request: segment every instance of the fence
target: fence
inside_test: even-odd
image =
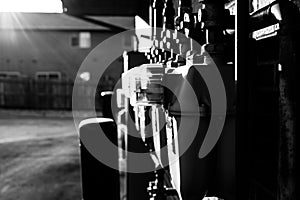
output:
[[[46,81],[42,80],[22,79],[0,79],[0,107],[3,108],[26,109],[49,110],[72,110],[72,105],[73,81]],[[80,105],[75,106],[83,110],[89,108],[92,102],[87,100],[93,95],[93,89],[95,85],[88,84],[83,82],[77,89],[78,98],[80,98]],[[112,86],[104,85],[100,85],[97,89],[96,98],[95,96],[96,108],[97,110],[101,110],[102,100],[100,96],[101,91],[109,90]]]

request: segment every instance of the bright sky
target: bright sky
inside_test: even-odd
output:
[[[60,13],[63,11],[62,8],[62,4],[61,0],[0,0],[0,12],[36,12],[55,13]]]

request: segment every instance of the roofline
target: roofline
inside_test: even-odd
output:
[[[78,12],[64,12],[64,14],[72,16],[91,16],[108,17],[133,17],[137,15],[138,15],[138,13],[134,13],[130,14],[126,13],[122,13],[121,15],[116,13],[116,14],[111,13],[109,14],[104,14],[89,12],[82,12],[84,13]]]
[[[93,25],[99,25],[108,30],[104,30],[99,27],[99,29],[97,29],[97,27],[89,29],[90,28],[80,28],[76,29],[70,28],[71,29],[44,27],[46,28],[1,28],[0,26],[0,30],[30,31],[81,31],[102,32],[110,32],[117,33],[128,30],[130,29],[128,29],[108,23],[89,18],[88,16],[112,17],[133,17],[134,19],[134,16],[130,15],[90,15],[73,15],[69,13],[64,12],[62,13],[48,13],[28,12],[21,12],[21,14],[35,14],[40,15],[38,14],[45,15],[65,15],[69,17],[78,19],[82,21],[84,21]],[[18,12],[2,12],[5,13],[20,13]]]
[[[70,15],[77,18],[81,20],[87,21],[87,22],[91,23],[105,27],[109,28],[113,31],[120,32],[125,31],[130,29],[123,28],[119,26],[118,26],[108,23],[95,19],[89,18],[88,16],[76,15]],[[106,16],[109,17],[114,17],[112,16]],[[103,15],[102,17],[104,17]],[[122,17],[121,15],[120,17]]]
[[[48,28],[42,28],[44,29],[34,28],[29,29],[27,28],[23,29],[15,28],[4,28],[6,29],[0,28],[0,31],[22,31],[35,32],[33,31],[40,32],[47,32],[51,31],[56,32],[66,32],[81,31],[94,32],[111,33],[118,33],[118,31],[111,30],[109,29],[105,30],[91,29],[58,29],[52,28],[54,29]]]

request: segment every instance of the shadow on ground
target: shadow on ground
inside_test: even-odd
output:
[[[72,200],[81,199],[80,170],[79,158],[78,139],[73,123],[72,119],[52,119],[44,118],[20,119],[16,118],[4,119],[0,119],[0,200],[51,200],[55,199],[64,200]]]

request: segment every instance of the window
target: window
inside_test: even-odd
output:
[[[37,80],[54,81],[60,81],[61,79],[61,73],[59,72],[37,72],[36,74],[36,78]]]
[[[71,39],[71,46],[74,47],[78,47],[79,45],[79,40],[78,36],[72,36]]]
[[[79,35],[80,41],[79,39],[79,44],[80,48],[90,48],[91,46],[91,34],[88,32],[81,32]]]
[[[21,76],[20,72],[0,72],[0,78],[4,79],[2,78],[9,79],[15,79],[20,77]]]
[[[81,32],[77,35],[73,35],[71,38],[71,46],[73,47],[86,48],[90,48],[91,46],[91,36],[90,32]]]

